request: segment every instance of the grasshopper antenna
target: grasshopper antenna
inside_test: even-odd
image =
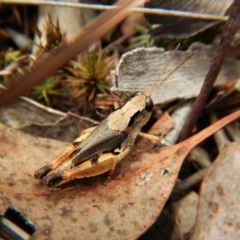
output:
[[[179,43],[174,50],[168,60],[163,67],[158,76],[156,80],[153,84],[154,85],[150,86],[149,90],[147,90],[147,94],[148,92],[150,96],[152,91],[153,93],[153,89],[157,89],[154,87],[158,86],[156,87],[158,88],[161,84],[158,84],[158,82],[161,77],[164,73],[170,63],[177,51],[180,46],[180,43]],[[160,82],[162,83],[162,81]]]
[[[188,56],[183,59],[172,71],[171,70],[169,74],[168,72],[168,75],[161,80],[158,85],[156,89],[157,90],[162,83],[167,79],[180,67],[190,58],[196,53],[194,52],[192,53]],[[153,95],[156,91],[155,91],[151,94]]]
[[[176,53],[180,45],[179,43],[176,48],[175,48],[167,62],[164,66],[159,75],[158,74],[158,78],[155,82],[150,88],[147,92],[150,93],[151,96],[153,96],[156,91],[163,82],[167,79],[180,67],[190,58],[195,54],[195,52],[190,54],[190,55],[184,58],[173,70],[168,73],[166,77],[165,77],[159,82],[158,82],[161,77],[165,71],[172,59]],[[155,88],[155,92],[154,90]]]

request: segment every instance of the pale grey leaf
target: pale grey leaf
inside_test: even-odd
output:
[[[183,38],[191,36],[196,34],[212,26],[218,22],[195,19],[185,18],[173,16],[164,16],[149,14],[144,15],[147,19],[153,26],[149,33],[154,38]],[[233,2],[232,0],[224,0],[220,1],[216,0],[203,0],[199,1],[191,0],[186,1],[166,0],[151,0],[144,6],[151,8],[160,8],[170,10],[177,10],[195,13],[210,14],[222,16]]]
[[[214,50],[212,46],[208,46],[198,43],[194,43],[188,51],[177,51],[177,52],[168,67],[165,76],[169,72],[187,56],[193,52],[196,54],[186,62],[164,82],[154,94],[153,97],[154,104],[164,104],[179,99],[189,99],[195,97],[199,94],[202,85],[212,60]],[[122,56],[116,68],[112,73],[112,83],[113,85],[111,89],[114,92],[128,92],[133,93],[137,91],[147,91],[158,78],[158,76],[162,68],[171,55],[171,51],[165,51],[161,48],[151,47],[153,48],[138,48],[128,52]],[[224,83],[228,80],[240,78],[240,63],[238,60],[227,58],[218,77],[216,84]]]

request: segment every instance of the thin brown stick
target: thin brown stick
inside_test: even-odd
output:
[[[191,175],[191,176],[180,182],[177,182],[171,194],[169,199],[173,201],[174,201],[180,198],[187,193],[191,191],[194,186],[200,182],[201,182],[203,178],[208,170],[208,168],[204,168],[206,169],[202,169],[195,173]]]
[[[182,141],[189,137],[193,128],[196,123],[198,118],[202,111],[204,107],[218,75],[220,71],[223,62],[228,52],[229,47],[238,28],[240,23],[240,0],[235,0],[233,4],[232,10],[223,32],[220,43],[211,65],[208,73],[206,77],[200,93],[198,97],[194,103],[193,108],[183,128],[182,132],[178,141]]]

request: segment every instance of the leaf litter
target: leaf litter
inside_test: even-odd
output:
[[[37,169],[48,163],[64,149],[68,144],[49,139],[49,135],[57,131],[58,122],[64,121],[65,117],[61,120],[52,119],[50,124],[39,124],[39,133],[48,132],[49,127],[53,132],[45,135],[46,139],[40,138],[45,136],[38,133],[35,137],[1,126],[2,138],[7,140],[0,148],[2,155],[1,168],[5,170],[1,176],[2,187],[0,189],[2,202],[1,211],[12,205],[18,208],[32,220],[38,229],[34,236],[38,239],[43,239],[47,236],[53,238],[60,236],[65,236],[71,239],[81,231],[86,238],[91,231],[91,237],[99,236],[117,239],[123,239],[136,238],[148,229],[157,219],[171,192],[177,178],[183,161],[188,153],[200,140],[196,137],[183,142],[187,145],[177,145],[160,149],[150,149],[151,144],[148,140],[142,139],[126,158],[118,165],[115,175],[106,188],[101,184],[106,180],[106,175],[87,180],[78,180],[66,186],[60,191],[55,190],[50,191],[33,179],[32,173]],[[153,129],[149,133],[165,136],[175,125],[166,112]],[[59,131],[63,133],[62,137],[53,138],[63,141],[70,141],[76,137],[62,130],[74,125],[73,132],[78,135],[80,131],[76,131],[76,125],[79,119],[60,126]],[[35,133],[37,124],[30,124],[23,126],[24,120],[14,125],[27,133],[31,129]],[[205,135],[202,135],[201,141],[211,133],[205,131]],[[0,116],[4,116],[9,108],[5,108]],[[34,118],[43,114],[36,111]],[[70,219],[70,223],[66,223],[66,218]],[[11,148],[16,149],[13,155]],[[5,119],[14,119],[10,117]],[[131,222],[132,224],[125,224]]]
[[[134,148],[131,152],[118,166],[113,178],[106,187],[102,185],[106,174],[92,179],[76,181],[59,191],[50,191],[40,182],[35,181],[32,175],[34,171],[54,158],[62,149],[66,148],[68,144],[49,139],[39,138],[28,135],[0,124],[1,138],[1,172],[0,187],[1,211],[11,205],[23,211],[30,220],[35,224],[37,231],[35,235],[37,239],[65,237],[72,240],[81,231],[81,237],[120,239],[135,239],[148,229],[148,226],[154,223],[166,202],[174,185],[183,161],[190,150],[199,142],[226,124],[240,116],[240,112],[236,112],[221,120],[199,133],[185,141],[176,145],[159,149],[146,150],[147,146],[140,149]]]
[[[3,158],[0,167],[5,171],[0,175],[1,190],[0,213],[8,206],[13,204],[20,208],[37,225],[38,230],[34,237],[38,239],[47,238],[65,237],[74,239],[79,232],[91,232],[91,236],[101,238],[105,237],[117,239],[128,238],[135,238],[147,229],[155,220],[166,202],[173,187],[183,160],[192,147],[200,141],[197,135],[181,144],[160,149],[150,149],[151,144],[146,140],[142,140],[132,151],[130,155],[119,164],[113,179],[106,188],[101,185],[105,179],[105,175],[90,180],[79,180],[67,185],[60,191],[53,189],[48,190],[32,178],[32,172],[37,168],[50,161],[68,144],[49,139],[49,135],[44,136],[48,138],[43,140],[44,132],[49,132],[49,128],[54,130],[61,121],[57,119],[49,124],[30,124],[19,127],[26,132],[30,132],[29,128],[38,133],[35,137],[1,126],[2,141],[6,144],[0,147]],[[226,80],[237,78],[238,74],[238,60],[231,60],[224,68],[220,76],[225,84]],[[211,62],[213,47],[205,45],[202,49],[209,48],[200,59],[196,59],[194,66],[198,67],[199,63]],[[173,122],[161,127],[161,138],[174,126]],[[69,141],[76,137],[68,133],[59,138],[54,136],[55,139]],[[60,124],[59,130],[77,124],[77,121],[73,122],[69,121],[68,125]],[[206,131],[200,138],[203,139],[211,133]],[[199,233],[196,229],[194,237],[197,238],[203,232]],[[183,84],[191,84],[191,77],[187,76],[189,80]],[[162,101],[166,103],[175,99],[173,98]],[[216,210],[215,203],[209,207]],[[11,155],[13,147],[17,152]],[[39,211],[35,217],[36,207]],[[182,209],[175,208],[176,213]],[[183,81],[179,72],[178,78]],[[193,73],[192,80],[197,77]],[[147,77],[143,81],[149,83]],[[197,221],[201,222],[201,214]],[[202,73],[205,71],[193,69]],[[134,91],[135,85],[131,82]],[[165,123],[162,119],[160,125]],[[216,103],[221,108],[222,104]],[[191,95],[183,97],[191,98]],[[126,223],[132,223],[128,227]],[[234,116],[238,118],[239,113]],[[11,118],[4,118],[8,121]],[[184,204],[179,201],[179,205]],[[193,88],[189,86],[188,90]],[[220,128],[218,126],[214,131]],[[122,221],[117,218],[121,217]]]

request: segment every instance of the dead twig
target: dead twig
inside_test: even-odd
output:
[[[220,71],[223,61],[226,56],[231,43],[239,26],[240,22],[240,1],[235,0],[233,4],[232,10],[223,32],[220,43],[211,65],[208,73],[206,77],[200,93],[195,102],[194,103],[193,108],[184,126],[179,139],[180,142],[184,140],[189,137],[194,126],[205,105],[211,91],[218,75]]]

